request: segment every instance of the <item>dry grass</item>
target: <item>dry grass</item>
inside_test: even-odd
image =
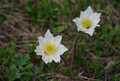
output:
[[[3,5],[1,6],[0,7],[0,15],[2,19],[2,23],[0,23],[0,48],[4,47],[8,48],[8,44],[11,42],[11,44],[16,44],[16,47],[19,48],[19,51],[22,52],[21,50],[25,49],[26,45],[26,40],[25,42],[26,38],[27,38],[30,45],[32,45],[33,41],[34,41],[35,31],[35,24],[34,26],[31,19],[26,17],[26,11],[25,13],[23,9],[22,11],[22,9],[18,4],[18,6],[11,2],[12,3],[3,3],[5,4],[0,3],[0,5]],[[38,31],[37,35],[41,35],[40,29],[38,29],[39,33]],[[11,40],[12,38],[12,42]]]

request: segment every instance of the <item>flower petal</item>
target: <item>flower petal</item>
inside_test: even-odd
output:
[[[78,18],[73,19],[72,21],[76,23],[78,31],[81,30],[81,31],[85,31],[85,27],[84,29],[81,25],[82,21],[81,19],[77,17]]]
[[[96,30],[89,30],[84,32],[87,33],[91,36],[94,34],[92,33]]]
[[[82,12],[81,10],[80,18],[82,21],[87,18],[90,16],[85,12]],[[82,22],[81,21],[81,23],[82,23]]]
[[[47,65],[48,62],[52,62],[52,57],[50,56],[44,55],[43,54],[42,59]]]
[[[79,23],[80,22],[80,18],[78,17],[72,20],[72,21],[76,23]]]
[[[84,12],[88,14],[86,15],[90,15],[94,12],[93,11],[91,7],[90,5]]]
[[[94,13],[90,15],[89,19],[91,20],[100,19],[101,13]]]
[[[81,24],[80,26],[78,26],[80,31],[86,31],[88,29],[84,28]]]
[[[59,44],[60,45],[62,38],[63,37],[59,35],[55,37],[54,38],[54,43],[56,46],[56,48]]]
[[[89,6],[83,13],[81,10],[80,18],[83,20],[88,18],[93,12],[91,7]]]
[[[42,49],[46,43],[46,39],[41,36],[39,36],[38,39],[39,44]]]
[[[100,19],[96,19],[92,21],[93,25],[97,25],[100,21]]]
[[[95,26],[100,27],[100,25],[98,24]]]
[[[53,36],[50,31],[49,28],[45,34],[45,38],[47,42],[53,42]]]
[[[64,45],[60,44],[57,48],[57,53],[61,55],[66,51],[68,50]]]
[[[37,46],[35,50],[37,56],[38,55],[45,55],[44,52],[44,50],[39,46]]]
[[[54,61],[56,62],[60,62],[60,55],[56,53],[57,54],[52,55]]]

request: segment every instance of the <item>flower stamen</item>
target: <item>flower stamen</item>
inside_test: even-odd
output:
[[[49,43],[46,43],[45,47],[44,45],[44,50],[46,55],[50,56],[54,54],[55,54],[56,50],[57,50],[55,45],[53,43],[47,42]]]
[[[92,24],[91,20],[90,19],[86,19],[82,21],[82,26],[85,28],[90,28]]]

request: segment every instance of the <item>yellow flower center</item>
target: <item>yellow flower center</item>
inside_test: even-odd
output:
[[[47,43],[46,44],[44,47],[45,54],[49,56],[53,55],[56,51],[57,50],[55,45],[52,43],[49,42]]]
[[[92,24],[91,20],[90,19],[86,19],[82,21],[82,26],[85,28],[90,28]]]

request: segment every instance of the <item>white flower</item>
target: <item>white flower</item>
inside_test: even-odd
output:
[[[38,37],[39,46],[36,47],[35,51],[37,55],[41,55],[42,56],[42,60],[47,64],[48,62],[52,62],[53,59],[55,62],[60,62],[60,55],[62,55],[65,51],[69,50],[63,45],[59,43],[61,43],[62,36],[58,35],[59,36],[53,37],[53,36],[48,29],[47,31],[44,38],[41,36]]]
[[[92,33],[96,30],[94,29],[96,26],[100,27],[100,25],[98,25],[98,24],[100,20],[101,13],[97,13],[95,12],[94,14],[90,6],[83,12],[81,10],[80,18],[78,17],[74,19],[73,18],[73,22],[75,22],[77,26],[78,31],[82,31],[89,34],[91,36],[94,34]]]

